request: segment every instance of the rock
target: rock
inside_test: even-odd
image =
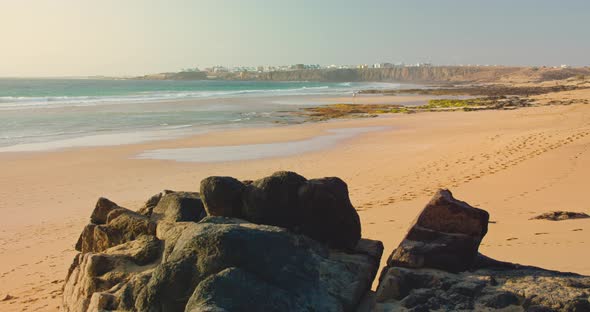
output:
[[[587,296],[583,298],[577,298],[569,302],[568,303],[565,308],[566,311],[577,312],[586,312],[590,311],[590,302]]]
[[[288,292],[272,284],[266,283],[257,276],[242,269],[232,267],[221,271],[208,277],[199,284],[191,296],[187,304],[185,311],[258,311],[294,311],[303,309],[302,304],[293,299]],[[265,298],[265,300],[252,300],[252,298]],[[232,296],[227,296],[227,294],[235,294]]]
[[[160,234],[166,247],[162,249],[154,237],[143,236],[119,246],[110,248],[100,253],[82,253],[77,256],[65,282],[63,307],[65,311],[115,310],[158,311],[338,311],[354,311],[369,290],[378,268],[383,246],[379,241],[362,240],[349,252],[333,250],[307,237],[279,227],[254,224],[243,220],[220,217],[207,217],[197,223],[189,222],[164,223],[170,227]],[[167,257],[162,256],[166,249],[169,253]]]
[[[137,239],[108,249],[104,251],[105,254],[114,255],[121,255],[125,256],[139,266],[145,265],[158,259],[161,254],[162,242],[152,235],[140,235]]]
[[[270,176],[255,181],[246,187],[243,197],[243,207],[242,214],[245,219],[255,223],[261,224],[274,225],[292,229],[301,223],[302,216],[302,212],[299,207],[299,200],[298,193],[299,189],[307,180],[303,177],[293,172],[282,171],[274,173]]]
[[[298,192],[300,208],[303,215],[301,224],[299,227],[300,232],[318,241],[340,249],[349,249],[354,247],[361,237],[361,230],[360,219],[355,209],[351,204],[346,183],[340,179],[335,177],[330,178],[316,179],[309,180],[300,187]]]
[[[142,235],[155,235],[156,224],[147,217],[138,213],[119,206],[105,198],[100,198],[92,214],[91,223],[86,226],[81,234],[75,247],[79,252],[99,252],[120,244],[133,240]]]
[[[516,270],[494,269],[496,268],[480,269],[472,272],[452,273],[431,269],[414,269],[398,267],[385,269],[382,274],[376,296],[377,303],[375,311],[398,311],[394,307],[402,306],[407,308],[418,307],[424,307],[430,310],[454,311],[459,310],[473,310],[477,311],[502,310],[512,306],[515,311],[573,311],[572,307],[579,307],[583,309],[588,303],[588,290],[590,286],[590,277],[582,276],[570,273],[555,272],[532,267],[524,267]],[[491,283],[493,279],[497,284]]]
[[[590,215],[589,215],[585,213],[578,212],[560,211],[552,211],[554,212],[550,212],[539,215],[532,218],[530,219],[533,220],[543,220],[560,221],[564,220],[577,219],[590,218]]]
[[[489,214],[484,210],[472,207],[464,202],[454,199],[450,191],[446,190],[439,190],[419,215],[404,239],[388,259],[387,264],[390,267],[402,266],[412,268],[435,268],[453,272],[458,272],[470,269],[477,257],[479,244],[487,232]]]
[[[283,227],[298,233],[302,233],[333,248],[348,249],[354,248],[361,236],[361,228],[359,216],[350,201],[346,183],[340,179],[335,177],[309,180],[293,172],[280,171],[259,180],[242,182],[230,177],[209,177],[201,181],[201,193],[208,215],[241,218],[256,223]]]
[[[151,197],[145,202],[144,206],[140,208],[137,212],[144,215],[148,217],[150,217],[153,211],[153,210],[157,205],[162,197],[163,196],[170,193],[172,193],[175,191],[168,190],[164,190],[161,192],[156,194]]]
[[[449,191],[440,190],[418,217],[399,247],[394,250],[380,276],[375,298],[376,302],[375,311],[387,312],[404,310],[417,311],[439,310],[444,311],[513,311],[588,311],[590,291],[590,277],[567,273],[546,270],[539,268],[495,260],[477,253],[478,246],[487,231],[488,213],[480,209],[474,208],[463,202],[455,200]]]
[[[239,218],[242,216],[242,195],[245,188],[244,184],[236,179],[231,177],[220,177],[214,176],[202,180],[200,184],[200,191],[207,215],[212,216],[221,216]]]
[[[542,306],[534,305],[533,306],[529,306],[526,310],[526,312],[556,312],[556,310],[546,307]]]
[[[111,201],[106,198],[100,197],[97,202],[93,211],[91,215],[91,223],[98,224],[105,224],[107,221],[107,217],[110,212],[116,209],[122,208],[115,203]]]
[[[115,306],[119,306],[113,295],[108,293],[102,293],[114,288],[112,287],[124,289],[126,295],[130,291],[121,284],[145,272],[150,266],[139,266],[128,256],[121,254],[113,254],[105,253],[98,254],[89,252],[77,255],[71,267],[64,286],[62,306],[64,311],[95,311],[110,310]],[[124,299],[123,293],[119,299]]]
[[[519,296],[511,292],[505,291],[497,291],[481,298],[481,303],[485,306],[489,308],[500,309],[505,308],[511,305],[518,305],[521,300]]]
[[[3,299],[0,299],[0,302],[3,302],[12,300],[18,298],[16,297],[15,297],[9,294],[6,294],[6,295],[1,298]]]
[[[199,193],[195,192],[171,192],[169,193],[163,194],[161,198],[153,209],[150,218],[153,221],[160,221],[160,220],[172,222],[178,222],[183,221],[192,222],[196,222],[202,219],[206,214],[205,209],[201,200]]]
[[[160,200],[163,195],[163,193],[161,192],[156,194],[151,197],[145,202],[144,206],[140,208],[137,212],[148,217],[150,217],[154,209]]]
[[[495,260],[478,253],[478,248],[488,229],[489,216],[487,212],[455,199],[449,190],[440,190],[417,217],[404,239],[392,253],[380,275],[376,292],[370,291],[383,251],[381,242],[362,239],[359,217],[350,201],[346,183],[338,178],[307,179],[292,172],[278,172],[268,177],[247,184],[228,177],[211,177],[201,182],[201,194],[192,192],[164,192],[149,199],[139,213],[122,207],[104,198],[100,198],[91,216],[92,223],[85,227],[76,246],[79,251],[68,272],[63,291],[63,311],[147,311],[151,312],[200,311],[433,311],[590,311],[590,277],[553,271]]]

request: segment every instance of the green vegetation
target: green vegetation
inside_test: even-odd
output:
[[[504,96],[496,96],[492,97],[484,97],[464,99],[430,99],[427,104],[420,106],[405,106],[397,104],[332,104],[305,108],[296,114],[306,117],[307,120],[319,121],[340,118],[358,118],[375,117],[381,114],[411,113],[445,111],[472,111],[492,109],[514,109],[533,105],[532,100],[528,98],[522,98],[515,96],[510,97]]]
[[[434,108],[461,108],[473,106],[484,106],[489,104],[489,100],[478,98],[472,99],[433,99],[429,100],[428,104],[419,108],[433,109]]]
[[[413,111],[406,107],[395,104],[331,104],[322,106],[306,108],[304,109],[302,114],[313,120],[325,120],[339,118],[364,117],[374,117],[379,114],[396,113],[411,113]]]

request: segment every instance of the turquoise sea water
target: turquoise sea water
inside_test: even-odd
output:
[[[396,88],[400,85],[391,84],[300,82],[226,81],[165,81],[86,79],[0,79],[0,151],[38,150],[87,145],[115,145],[188,134],[218,128],[266,125],[289,121],[284,111],[293,110],[306,105],[315,104],[313,99],[324,96],[340,96],[349,95],[356,90],[372,88]]]

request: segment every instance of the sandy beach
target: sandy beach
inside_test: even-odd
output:
[[[562,210],[590,213],[590,204],[586,197],[590,167],[590,105],[531,107],[517,110],[383,115],[377,118],[348,120],[276,127],[220,131],[179,139],[120,146],[83,148],[50,152],[0,154],[0,210],[3,216],[0,220],[0,296],[11,295],[14,299],[0,302],[1,311],[56,311],[60,303],[62,283],[75,252],[73,246],[98,197],[105,196],[125,207],[136,209],[151,195],[165,189],[196,191],[201,179],[211,175],[229,175],[242,179],[255,179],[279,170],[293,170],[307,177],[339,176],[348,183],[351,198],[361,217],[363,236],[384,241],[386,256],[397,246],[415,216],[438,188],[449,188],[456,197],[490,212],[492,223],[480,249],[482,253],[497,259],[586,274],[590,274],[589,219],[554,222],[528,219],[543,212]],[[142,152],[160,149],[278,143],[303,141],[322,136],[335,129],[369,127],[373,130],[345,137],[327,148],[269,158],[223,162],[180,162],[164,160],[135,159]]]

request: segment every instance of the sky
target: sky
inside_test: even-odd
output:
[[[559,65],[590,66],[590,0],[493,0],[337,0],[20,0],[0,0],[0,76],[67,76],[112,75],[122,76],[174,71],[194,67],[202,68],[213,65],[234,66],[281,65],[300,63],[311,64],[369,64],[383,62],[430,62],[441,65],[477,64],[516,65]]]

